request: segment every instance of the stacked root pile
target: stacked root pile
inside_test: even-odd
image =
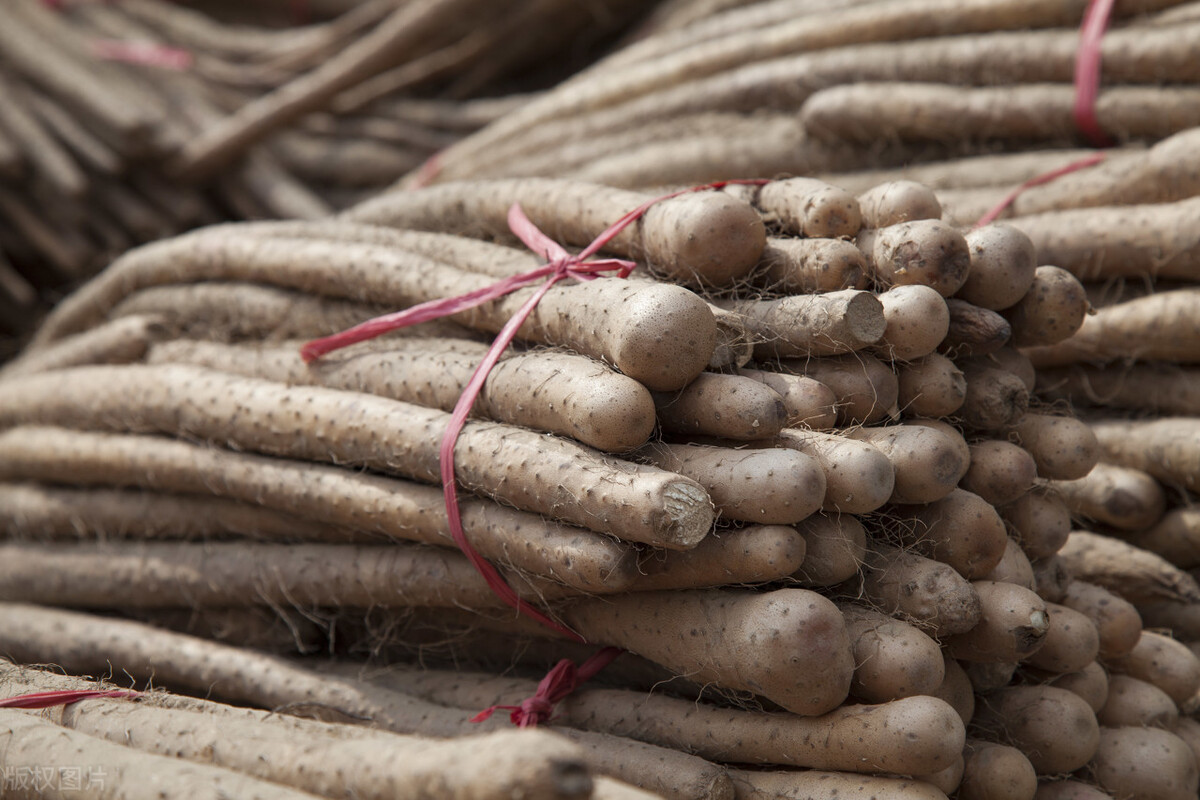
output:
[[[642,264],[630,278],[563,282],[548,291],[489,378],[454,449],[465,536],[526,599],[590,644],[585,647],[509,611],[452,543],[439,483],[438,444],[451,410],[494,335],[534,289],[304,363],[301,344],[389,310],[476,290],[542,262],[514,244],[505,216],[515,201],[542,231],[568,247],[583,247],[647,195],[563,179],[449,183],[387,194],[320,223],[235,223],[134,249],[54,310],[27,351],[0,374],[0,553],[0,650],[19,662],[58,663],[73,674],[108,672],[266,709],[283,709],[415,735],[449,737],[510,726],[503,713],[480,725],[467,720],[486,705],[522,706],[546,666],[609,644],[629,651],[559,706],[550,726],[595,782],[546,797],[641,791],[668,798],[849,797],[1194,797],[1197,786],[1193,722],[1178,711],[1200,687],[1200,659],[1144,628],[1135,606],[1091,572],[1074,574],[1070,511],[1057,486],[1088,476],[1102,451],[1089,426],[1052,408],[1030,406],[1036,371],[1018,347],[1053,347],[1080,331],[1088,308],[1084,286],[1066,270],[1039,265],[1031,237],[1003,224],[960,234],[929,189],[902,181],[855,194],[809,178],[733,186],[662,200],[607,247]],[[48,721],[130,746],[139,739],[122,726],[80,729],[63,716]],[[234,745],[221,767],[249,773],[259,745]],[[305,783],[311,793],[353,797],[359,789]],[[214,760],[213,750],[170,747],[176,757]],[[262,654],[337,654],[303,663]],[[103,699],[70,707],[100,710],[129,701]],[[548,713],[535,701],[521,715]]]
[[[568,75],[636,12],[638,4],[617,0],[582,5],[572,2],[509,3],[451,0],[410,3],[381,0],[352,5],[337,16],[305,25],[262,26],[223,21],[215,8],[152,0],[111,3],[14,0],[6,5],[0,48],[0,328],[6,358],[48,305],[129,247],[225,219],[318,218],[382,188],[449,144],[523,102],[520,90],[532,91]]]

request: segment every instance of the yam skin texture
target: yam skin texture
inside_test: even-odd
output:
[[[965,425],[974,430],[982,432],[998,432],[1019,422],[1028,410],[1030,395],[1021,379],[1012,373],[983,362],[973,359],[959,365],[962,370],[966,384],[964,400],[958,411]]]
[[[916,284],[896,286],[877,296],[883,308],[886,327],[881,337],[871,348],[876,355],[889,360],[910,361],[923,357],[935,352],[951,330],[951,314],[946,300],[932,287]]]
[[[1200,688],[1200,659],[1183,643],[1162,634],[1144,630],[1134,648],[1127,655],[1105,659],[1105,665],[1115,672],[1130,675],[1152,684],[1168,694],[1175,703],[1182,706],[1193,697]]]
[[[757,369],[739,368],[736,375],[760,381],[780,395],[787,413],[786,427],[805,427],[815,430],[827,430],[833,428],[836,422],[836,397],[831,389],[815,379]]]
[[[862,214],[858,200],[845,190],[811,178],[791,178],[767,183],[758,189],[754,204],[770,222],[777,222],[789,235],[809,238],[853,237],[863,225]]]
[[[942,650],[945,677],[942,683],[931,695],[944,701],[952,706],[964,725],[968,725],[974,715],[975,703],[975,694],[968,675],[958,661],[952,658]]]
[[[1099,653],[1099,632],[1089,617],[1069,607],[1052,603],[1045,603],[1049,624],[1049,628],[1041,645],[1035,652],[1025,658],[1025,663],[1033,667],[1060,674],[1077,672],[1094,663]]]
[[[913,777],[935,787],[949,795],[954,793],[961,783],[965,765],[963,757],[960,755],[953,765],[938,772]]]
[[[1038,371],[1027,356],[1013,346],[1007,346],[992,353],[987,357],[989,361],[1019,377],[1028,391],[1032,393],[1036,388]]]
[[[754,273],[755,282],[773,292],[784,294],[800,294],[816,292],[831,292],[867,288],[869,284],[869,271],[865,257],[853,243],[844,240],[819,238],[811,239],[769,237],[762,256],[762,261]]]
[[[1027,681],[1046,684],[1070,691],[1084,699],[1095,712],[1099,712],[1107,701],[1109,693],[1109,677],[1105,669],[1097,662],[1093,662],[1080,671],[1056,675],[1039,670],[1026,668],[1023,672]]]
[[[964,490],[955,488],[941,499],[923,505],[897,506],[893,509],[898,522],[899,540],[914,552],[947,564],[969,580],[979,579],[991,572],[1001,562],[1009,539],[1004,524],[993,507],[980,497]]]
[[[212,280],[253,281],[307,292],[404,308],[433,299],[456,296],[488,286],[492,279],[388,246],[297,238],[280,238],[236,235],[237,225],[210,229],[132,250],[58,307],[59,311],[47,319],[31,346],[37,347],[95,323],[120,300],[137,290],[153,286]],[[706,303],[683,287],[638,281],[596,280],[551,288],[518,332],[519,340],[561,345],[609,363],[653,390],[673,390],[683,387],[706,367],[715,345],[718,330]],[[499,332],[534,290],[522,289],[451,318],[467,327],[492,333]]]
[[[1037,484],[1026,493],[1012,502],[997,508],[1012,533],[1031,560],[1053,556],[1066,541],[1072,526],[1069,510],[1055,492],[1045,484]]]
[[[1037,473],[1037,466],[1031,455],[1022,448],[1004,440],[984,440],[970,445],[970,466],[960,482],[961,487],[978,495],[993,506],[1004,506],[1017,501],[1033,488]]]
[[[166,342],[152,351],[147,363],[186,363],[293,385],[311,385],[372,394],[451,412],[488,346],[454,339],[395,339],[371,348],[356,348],[331,355],[306,365],[297,346],[255,347],[182,340]],[[543,350],[506,357],[491,370],[472,411],[477,416],[573,438],[601,450],[620,453],[642,445],[651,435],[655,418],[652,397],[642,385],[594,360],[562,352]]]
[[[816,588],[833,586],[857,575],[866,555],[867,539],[865,528],[857,518],[849,514],[817,513],[798,525],[797,530],[804,538],[806,545],[805,561],[792,577],[804,588]]]
[[[949,359],[937,353],[932,353],[914,361],[896,365],[898,384],[898,404],[902,414],[933,418],[947,417],[956,413],[965,401],[967,386],[965,377],[960,369]]]
[[[942,208],[933,189],[917,182],[908,180],[894,180],[881,183],[860,194],[857,199],[862,212],[863,227],[876,229],[910,221],[928,219],[942,219]]]
[[[1018,347],[1025,347],[1054,345],[1075,336],[1084,324],[1090,307],[1082,284],[1067,271],[1055,266],[1039,266],[1029,289],[1023,298],[1005,312],[1012,327],[1012,343]]]
[[[785,428],[773,441],[774,446],[791,448],[814,458],[826,473],[826,491],[822,510],[847,514],[867,513],[884,505],[892,494],[895,482],[895,471],[889,458],[873,445],[836,434]]]
[[[1096,753],[1100,737],[1100,729],[1092,710],[1083,699],[1066,690],[1048,686],[1008,686],[981,698],[971,727],[982,738],[1007,744],[1017,748],[1027,757],[1039,776],[1073,772],[1088,763]]]
[[[1193,491],[1200,490],[1200,418],[1173,417],[1142,421],[1109,420],[1092,423],[1091,428],[1103,451],[1105,461],[1147,472],[1167,485],[1180,486]]]
[[[884,333],[887,325],[882,304],[873,293],[852,289],[833,292],[792,295],[773,300],[715,300],[717,306],[735,315],[753,341],[755,357],[761,360],[815,356],[831,356],[855,352],[876,343]]]
[[[1100,462],[1084,477],[1074,481],[1053,481],[1052,485],[1075,516],[1126,531],[1136,532],[1152,528],[1165,514],[1166,496],[1160,484],[1148,474],[1139,470],[1121,467]]]
[[[583,182],[539,178],[443,184],[410,192],[389,192],[344,214],[350,221],[408,229],[508,235],[507,214],[512,203],[519,203],[530,220],[549,237],[564,244],[585,246],[621,216],[649,200],[650,196]],[[718,287],[729,285],[746,276],[758,261],[767,236],[760,216],[751,206],[721,192],[687,194],[658,203],[606,245],[607,251],[645,261],[656,271],[672,279]]]
[[[830,601],[806,589],[784,589],[762,594],[725,590],[710,590],[642,593],[578,602],[562,609],[563,619],[589,641],[617,645],[645,657],[695,681],[760,694],[790,711],[811,716],[827,713],[846,699],[853,673],[851,645],[841,614]],[[757,654],[752,664],[742,656],[752,650]]]
[[[1192,717],[1182,716],[1168,729],[1174,734],[1187,743],[1192,750],[1194,755],[1200,752],[1200,722]]]
[[[1028,589],[1005,582],[974,581],[972,585],[980,599],[981,616],[978,624],[971,630],[945,639],[946,651],[960,660],[997,663],[1009,663],[1021,661],[1036,652],[1045,642],[1050,625],[1046,605],[1042,599]]]
[[[32,775],[35,768],[44,768],[47,763],[71,765],[103,771],[105,789],[129,800],[147,800],[168,796],[191,797],[204,800],[232,797],[253,798],[257,800],[302,800],[316,795],[254,778],[231,770],[138,751],[85,734],[64,729],[50,721],[11,708],[0,711],[0,741],[4,744],[0,767],[15,772],[26,771]],[[18,786],[6,787],[6,796],[23,800],[48,796],[32,782],[23,790]],[[55,792],[52,796],[67,797],[68,793]],[[81,795],[73,790],[66,790],[71,794]]]
[[[1078,579],[1070,582],[1060,602],[1092,619],[1099,636],[1098,656],[1104,660],[1118,659],[1129,654],[1140,640],[1143,625],[1141,617],[1133,604],[1100,585]]]
[[[1102,788],[1116,797],[1132,800],[1184,800],[1195,796],[1200,778],[1190,747],[1180,738],[1166,731],[1138,727],[1102,728],[1095,757],[1089,763],[1087,773]]]
[[[1036,580],[1034,576],[1032,564],[1014,539],[1008,538],[1003,557],[994,569],[982,578],[985,580],[1006,582],[1015,584],[1036,592]]]
[[[974,305],[958,298],[950,298],[945,301],[949,312],[949,324],[947,333],[939,347],[939,351],[955,359],[984,356],[996,351],[1005,346],[1011,340],[1012,328],[1009,322],[997,312]]]
[[[1074,480],[1086,476],[1100,459],[1101,449],[1094,426],[1075,419],[1032,412],[1028,412],[1012,426],[1016,442],[1029,451],[1037,464],[1040,477],[1055,480]],[[1105,459],[1121,463],[1118,458]]]
[[[916,696],[876,705],[844,705],[818,717],[730,708],[653,693],[619,689],[585,688],[570,695],[558,706],[557,724],[627,737],[723,762],[772,765],[859,772],[928,773],[953,762],[960,752],[965,734],[954,710],[935,698]],[[375,681],[429,701],[464,708],[476,708],[515,701],[532,694],[536,683],[527,679],[459,671],[447,672],[395,667]]]
[[[164,318],[154,315],[134,315],[115,319],[55,343],[55,346],[14,359],[0,369],[0,379],[87,364],[104,364],[127,363],[141,360],[153,342],[167,336],[170,330]]]
[[[83,367],[15,380],[0,386],[0,425],[37,422],[124,431],[171,433],[225,444],[236,449],[293,458],[365,467],[433,484],[440,483],[438,445],[449,420],[447,413],[370,395],[315,387],[290,386],[182,365]],[[468,422],[455,444],[456,474],[464,488],[501,498],[517,507],[599,527],[618,536],[641,537],[683,550],[697,543],[711,527],[712,509],[704,489],[694,482],[651,467],[637,467],[564,440],[497,423]],[[595,484],[603,474],[607,493],[623,485],[638,497],[639,511],[613,496],[599,502]],[[553,479],[540,469],[535,452],[559,459]],[[505,472],[521,473],[528,491],[522,492]],[[658,488],[647,484],[634,488],[642,476],[660,479]],[[641,518],[619,520],[613,512],[621,508]],[[570,474],[587,480],[572,486]],[[571,460],[579,467],[565,470],[560,467]],[[471,463],[487,467],[477,474]]]
[[[1166,600],[1200,601],[1200,587],[1191,576],[1154,554],[1113,538],[1084,531],[1073,531],[1058,555],[1072,576],[1080,580],[1097,584],[1134,603],[1145,601]]]
[[[950,297],[958,291],[966,280],[970,264],[970,255],[965,239],[955,229],[939,220],[918,220],[901,223],[884,228],[863,230],[859,233],[856,242],[867,258],[876,281],[882,287],[916,284],[931,286],[944,297]]]
[[[849,603],[839,603],[853,644],[855,668],[851,691],[852,695],[869,703],[884,703],[906,697],[932,694],[940,686],[945,676],[943,661],[938,643],[913,626],[867,607]]]
[[[1179,709],[1167,694],[1152,684],[1126,675],[1116,674],[1109,677],[1109,692],[1105,704],[1097,713],[1097,720],[1103,727],[1114,728],[1132,726],[1168,729],[1179,717]]]
[[[1036,586],[1035,590],[1038,595],[1048,602],[1061,602],[1066,594],[1068,585],[1072,578],[1062,560],[1056,554],[1042,559],[1031,560]]]
[[[1037,774],[1026,756],[1014,747],[968,738],[964,752],[965,761],[962,780],[957,797],[961,800],[1033,800],[1037,787]]]
[[[968,631],[980,621],[983,611],[979,595],[973,586],[950,566],[876,541],[870,548],[864,562],[863,597],[874,606],[885,612],[918,626],[938,638]]]
[[[1113,796],[1094,785],[1071,779],[1041,780],[1033,800],[1113,800]]]
[[[938,501],[953,492],[969,467],[961,455],[961,437],[953,438],[941,431],[926,427],[901,424],[887,427],[850,429],[842,432],[847,437],[868,443],[877,448],[891,460],[895,475],[893,490],[889,500],[894,503],[922,504]]]
[[[1185,367],[1172,363],[1128,364],[1122,362],[1099,366],[1078,364],[1057,368],[1042,368],[1037,371],[1038,393],[1049,400],[1068,400],[1077,408],[1087,406],[1147,411],[1162,416],[1185,416],[1195,413],[1200,406],[1200,369]]]
[[[966,281],[954,296],[981,308],[997,311],[1007,309],[1020,301],[1033,285],[1037,263],[1037,254],[1033,243],[1025,233],[1010,225],[992,224],[968,232],[965,236],[970,251],[971,265]]]
[[[808,376],[830,387],[837,397],[838,426],[845,427],[853,425],[877,423],[898,414],[898,381],[893,370],[877,358],[863,353],[851,354],[806,360],[788,359],[780,362],[780,371]]]
[[[1011,684],[1020,665],[1015,662],[1007,662],[995,661],[987,662],[960,660],[961,663],[976,695],[985,695]]]
[[[1146,530],[1130,533],[1129,540],[1138,546],[1161,556],[1171,563],[1183,569],[1192,569],[1200,565],[1200,509],[1193,507],[1180,507],[1167,512],[1158,523]]]
[[[637,573],[630,582],[628,591],[649,591],[671,589],[692,589],[765,583],[789,577],[806,563],[807,540],[794,528],[782,525],[751,525],[740,529],[718,531],[709,535],[696,547],[686,551],[653,550],[638,561]]]
[[[656,393],[652,395],[659,421],[664,430],[680,434],[714,436],[732,440],[749,441],[767,438],[781,431],[787,422],[787,412],[780,394],[764,383],[743,376],[704,372],[680,391],[672,393]]]
[[[707,490],[719,517],[732,520],[770,524],[789,524],[799,522],[818,510],[823,503],[826,491],[825,473],[815,459],[795,450],[781,448],[741,450],[701,445],[659,443],[649,444],[637,454],[653,466],[694,479]]]
[[[443,494],[439,489],[334,467],[230,452],[157,437],[114,435],[31,427],[0,432],[0,477],[95,486],[134,486],[161,491],[228,498],[356,530],[367,530],[388,538],[451,546]],[[466,499],[459,503],[466,538],[484,557],[521,567],[533,573],[599,591],[608,585],[617,590],[633,578],[633,564],[628,548],[569,526],[562,526],[488,501]]]
[[[824,771],[753,771],[731,770],[730,775],[733,780],[738,800],[814,800],[836,797],[840,800],[876,800],[887,797],[908,800],[945,800],[946,796],[939,788],[922,780],[852,774]]]

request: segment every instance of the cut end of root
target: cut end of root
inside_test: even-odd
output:
[[[666,486],[663,495],[663,514],[657,527],[663,540],[662,546],[683,549],[693,548],[707,536],[713,525],[715,513],[713,505],[707,493],[700,485],[689,481],[673,481]]]

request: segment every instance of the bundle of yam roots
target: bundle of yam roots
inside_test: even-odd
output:
[[[94,685],[20,664],[46,664],[154,692],[90,699],[42,712],[5,710],[0,766],[14,774],[44,763],[104,763],[108,783],[135,793],[177,781],[213,795],[369,797],[1018,798],[1182,798],[1196,796],[1200,661],[1185,644],[1143,625],[1143,602],[1200,599],[1186,574],[1148,565],[1151,554],[1093,533],[1073,532],[1072,510],[1111,437],[1032,395],[1039,377],[1030,356],[1065,346],[1091,327],[1086,286],[1062,267],[1042,265],[1031,237],[1004,223],[963,232],[944,221],[935,192],[911,181],[888,181],[857,195],[812,178],[723,185],[658,201],[608,242],[604,252],[639,262],[630,276],[569,280],[548,288],[487,380],[453,449],[464,536],[554,628],[516,614],[455,545],[440,487],[438,446],[453,409],[493,336],[538,289],[531,287],[305,362],[304,342],[415,304],[471,293],[546,262],[517,243],[507,221],[514,202],[551,240],[580,249],[650,195],[553,178],[453,183],[386,193],[327,221],[222,224],[132,250],[55,309],[24,354],[0,373],[0,593],[6,696]],[[538,692],[538,680],[562,657],[583,664],[602,644],[627,651],[592,677]],[[498,704],[545,729],[513,731],[506,712],[472,723],[475,713]]]

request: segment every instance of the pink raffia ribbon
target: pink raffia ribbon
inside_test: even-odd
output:
[[[62,705],[66,705],[83,700],[108,697],[117,698],[133,698],[140,696],[138,692],[130,690],[60,690],[25,694],[0,700],[0,708],[43,709]]]
[[[1082,22],[1074,73],[1075,99],[1073,115],[1077,128],[1094,147],[1108,147],[1114,144],[1112,138],[1102,129],[1097,118],[1095,107],[1099,92],[1102,54],[1101,43],[1110,21],[1114,0],[1090,0]]]
[[[973,228],[980,228],[996,220],[1022,193],[1033,187],[1049,183],[1064,175],[1090,167],[1103,161],[1106,157],[1105,153],[1099,152],[1039,175],[1027,180],[1011,191],[998,203],[987,212],[974,224]]]
[[[95,56],[103,60],[150,66],[179,71],[185,71],[191,68],[194,61],[193,55],[188,51],[178,48],[147,41],[135,41],[108,39],[96,39],[91,42],[92,51]]]
[[[619,647],[604,647],[578,667],[567,658],[558,662],[539,683],[537,691],[519,705],[498,705],[487,708],[472,718],[471,722],[482,722],[488,719],[498,710],[509,710],[511,722],[519,728],[532,727],[550,721],[556,705],[581,685],[589,680],[623,652]]]

